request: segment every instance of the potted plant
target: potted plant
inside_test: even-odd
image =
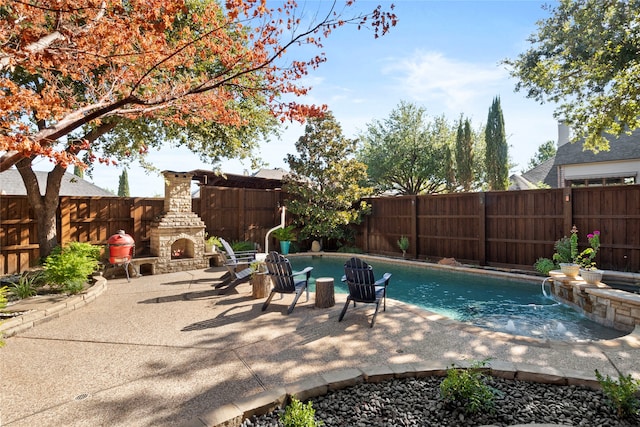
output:
[[[579,266],[575,261],[578,255],[578,231],[575,225],[571,229],[571,237],[564,237],[560,239],[555,243],[554,247],[556,251],[553,256],[553,260],[558,263],[563,274],[568,277],[575,278],[579,272]]]
[[[205,252],[208,253],[214,253],[218,250],[216,249],[221,246],[221,242],[217,236],[211,236],[205,238]]]
[[[409,241],[408,237],[403,235],[398,241],[397,243],[403,254],[403,258],[406,258],[406,252],[409,246]]]
[[[292,224],[283,228],[279,228],[273,231],[273,236],[280,241],[281,254],[286,255],[289,253],[290,243],[296,240],[296,236],[293,230],[294,228]]]
[[[588,284],[596,284],[602,280],[603,271],[598,269],[594,260],[600,246],[600,232],[596,229],[594,232],[587,235],[588,240],[590,247],[586,248],[577,256],[575,261],[580,267],[580,275]]]

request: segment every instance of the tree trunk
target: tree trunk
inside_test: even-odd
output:
[[[317,278],[316,283],[315,306],[319,308],[327,308],[331,307],[335,305],[334,286],[334,278],[324,277],[322,278]]]
[[[66,169],[59,165],[56,165],[53,170],[48,173],[45,195],[41,195],[40,188],[35,174],[32,167],[32,159],[28,158],[23,158],[16,165],[21,176],[27,192],[27,197],[30,204],[34,211],[37,223],[39,249],[40,257],[43,258],[49,255],[54,247],[58,245],[57,232],[57,218],[56,213],[59,203],[59,194],[61,186],[61,182]]]

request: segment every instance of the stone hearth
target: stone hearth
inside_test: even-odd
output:
[[[164,213],[159,219],[151,225],[150,236],[150,250],[152,255],[158,257],[155,268],[157,274],[195,269],[209,267],[209,260],[204,257],[205,251],[204,239],[205,233],[205,224],[198,215],[192,212],[192,201],[190,192],[192,173],[164,171],[165,187]]]

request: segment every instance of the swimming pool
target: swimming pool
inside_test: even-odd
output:
[[[381,277],[384,272],[392,273],[387,297],[412,304],[455,320],[496,331],[545,339],[568,341],[611,339],[622,336],[626,333],[605,327],[588,319],[577,311],[542,294],[540,283],[521,281],[478,274],[471,274],[377,260],[366,261],[373,265],[376,277]],[[311,286],[313,292],[316,277],[333,277],[337,294],[347,294],[347,288],[341,281],[347,257],[331,256],[295,256],[289,258],[295,270],[300,270],[307,266],[313,266]],[[337,297],[337,305],[345,300]]]

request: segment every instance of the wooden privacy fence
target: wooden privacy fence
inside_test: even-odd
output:
[[[82,197],[61,196],[58,210],[58,237],[62,245],[72,241],[86,242],[98,245],[106,245],[108,238],[119,230],[124,230],[134,238],[136,245],[136,255],[149,255],[149,240],[151,224],[163,214],[164,199],[158,198]],[[266,232],[280,222],[279,208],[281,204],[280,191],[214,187],[201,187],[201,199],[193,199],[192,210],[202,218],[210,235],[223,237],[229,241],[240,240],[253,241],[263,246]],[[25,196],[0,196],[0,275],[18,273],[38,264],[39,256],[36,219]]]
[[[573,223],[580,229],[580,245],[585,248],[587,233],[600,229],[602,245],[597,261],[601,269],[640,272],[640,185],[596,187],[418,196],[374,198],[368,200],[372,205],[372,213],[357,229],[356,245],[369,253],[398,256],[400,252],[396,242],[403,234],[410,239],[408,256],[418,259],[436,259],[452,257],[460,261],[500,267],[530,268],[538,257],[551,257],[555,240],[569,233]],[[58,236],[63,244],[73,240],[106,245],[106,240],[120,228],[135,237],[137,255],[148,255],[150,226],[162,213],[165,200],[155,198],[82,197],[60,197]],[[266,232],[280,222],[279,207],[286,203],[281,191],[202,186],[200,199],[193,199],[193,209],[204,221],[209,235],[221,236],[230,241],[249,240],[263,246]],[[1,196],[0,201],[0,275],[20,272],[37,263],[39,254],[34,216],[25,196]]]
[[[601,233],[601,248],[596,259],[600,268],[636,272],[640,269],[640,185],[593,187],[419,196],[404,196],[392,198],[374,198],[367,200],[372,206],[372,213],[358,228],[356,245],[371,253],[397,256],[400,252],[397,242],[401,236],[408,236],[410,243],[408,255],[418,259],[438,259],[449,256],[461,261],[499,267],[528,268],[540,257],[551,257],[554,251],[553,244],[562,236],[568,235],[573,224],[579,229],[579,241],[582,250],[587,244],[586,234],[598,229]]]

